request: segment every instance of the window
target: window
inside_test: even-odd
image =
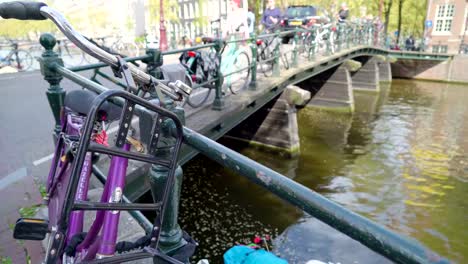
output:
[[[447,53],[448,49],[448,46],[446,45],[433,45],[432,48],[432,52],[435,53]]]
[[[447,53],[448,47],[447,45],[441,45],[439,49],[439,53]]]
[[[442,31],[443,20],[437,20],[436,23],[435,31],[439,31],[438,32]]]
[[[453,18],[455,9],[454,8],[454,4],[446,4],[444,5],[439,5],[437,6],[436,19],[435,28],[435,32],[451,32]]]

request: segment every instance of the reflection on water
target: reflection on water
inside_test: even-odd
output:
[[[227,142],[229,146],[303,184],[350,209],[398,232],[417,239],[430,248],[454,261],[463,262],[468,259],[468,228],[468,158],[468,87],[436,83],[395,80],[391,88],[384,88],[380,95],[356,94],[356,112],[352,115],[336,114],[307,109],[299,111],[301,154],[296,160],[290,160]],[[219,255],[230,245],[252,237],[256,233],[268,233],[277,236],[274,250],[294,263],[302,263],[311,258],[344,263],[383,263],[382,258],[355,242],[284,203],[264,190],[204,159],[197,159],[185,168],[184,200],[194,200],[181,206],[183,214],[193,215],[184,219],[183,225],[203,243],[198,256]],[[218,239],[219,243],[211,247],[218,249],[215,254],[209,253],[212,248],[204,246],[205,239]],[[217,212],[202,220],[204,215],[195,210],[202,208],[202,212],[212,210]],[[193,197],[193,185],[202,198],[198,204]],[[214,236],[219,231],[224,232],[221,238]],[[204,228],[211,231],[200,232]]]

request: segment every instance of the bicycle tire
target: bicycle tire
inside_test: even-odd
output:
[[[123,44],[124,43],[115,43],[111,46],[111,50],[112,50],[116,53],[121,55],[121,56],[125,57],[129,56],[128,52],[125,48]]]
[[[20,71],[25,71],[30,69],[33,63],[33,58],[29,51],[22,50],[18,50],[16,54],[14,54],[11,58],[11,65]]]
[[[89,53],[83,52],[82,52],[83,59],[84,59],[83,63],[90,63],[88,64],[95,63],[97,60],[93,57],[88,54]]]
[[[260,69],[266,78],[272,76],[273,72],[273,61],[264,61],[268,59],[269,59],[271,54],[267,49],[266,45],[263,43],[262,42],[262,46],[260,49],[259,59],[258,63],[260,67]]]
[[[312,45],[312,39],[309,35],[302,39],[303,52],[301,53],[303,57],[309,58],[309,54],[311,53]]]
[[[287,54],[281,54],[281,61],[283,65],[283,66],[287,71],[290,67],[289,61],[287,57]]]
[[[329,38],[328,42],[329,41],[331,55],[332,53],[333,55],[336,51],[336,35],[333,30],[332,32],[331,30]]]
[[[125,52],[126,52],[125,56],[126,55],[133,57],[139,56],[139,47],[134,43],[129,42],[127,43],[123,43],[124,51]]]
[[[195,91],[187,98],[186,103],[193,108],[197,108],[205,104],[209,97],[210,97],[211,91],[212,89],[208,87],[199,87],[193,90]],[[187,75],[186,74],[186,79],[187,79],[191,82],[191,78]]]
[[[233,84],[232,80],[228,85],[228,87],[232,94],[237,94],[237,93],[245,88],[249,82],[250,72],[250,60],[248,54],[243,51],[238,54],[237,55],[233,63],[235,70],[236,71],[246,67],[248,68],[240,73],[246,71],[246,77],[242,76],[239,80],[239,82],[243,80],[243,81],[242,85],[236,85],[237,83],[233,85]],[[240,62],[239,58],[242,58],[243,56],[246,61],[246,65],[242,62],[237,67],[236,63]],[[232,79],[232,74],[231,77]]]
[[[73,66],[75,66],[82,65],[84,61],[84,54],[82,50],[74,45],[75,44],[69,44],[71,45],[67,45],[65,49],[68,54],[73,61]],[[75,62],[76,60],[76,64]]]

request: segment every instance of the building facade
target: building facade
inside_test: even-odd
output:
[[[228,0],[207,0],[203,1],[197,0],[178,0],[178,10],[179,20],[176,22],[171,22],[168,30],[172,35],[171,37],[180,41],[183,36],[190,39],[193,39],[197,36],[202,34],[207,35],[211,35],[212,28],[210,21],[217,20],[219,17],[222,20],[226,18]]]
[[[438,53],[468,53],[468,37],[467,26],[468,0],[428,0],[428,10],[427,14],[425,34],[427,41],[428,49],[426,51]]]

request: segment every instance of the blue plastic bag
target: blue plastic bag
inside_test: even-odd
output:
[[[230,249],[223,255],[224,263],[227,264],[288,264],[287,261],[278,257],[272,253],[268,252],[263,249],[254,249],[247,246],[235,246]]]

